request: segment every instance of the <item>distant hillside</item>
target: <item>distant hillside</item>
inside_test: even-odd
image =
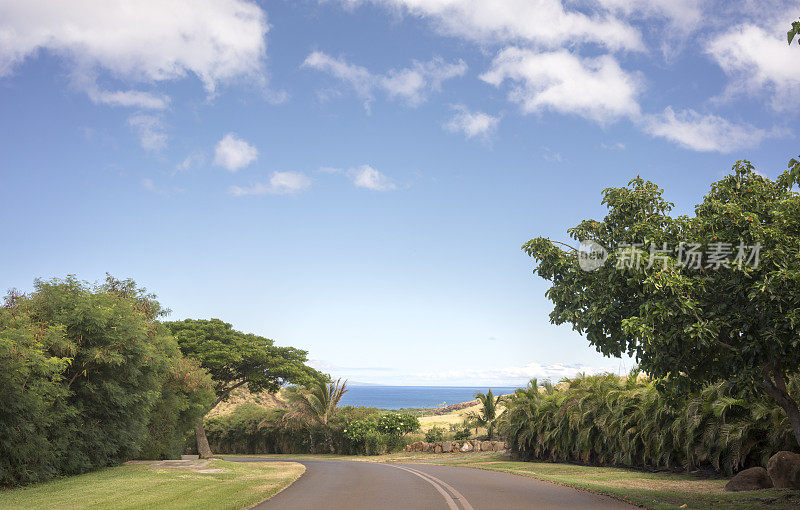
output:
[[[279,408],[287,408],[286,403],[280,396],[282,390],[275,394],[267,392],[252,393],[244,387],[235,389],[227,402],[223,402],[216,406],[207,416],[210,417],[225,415],[231,413],[236,406],[245,403],[254,403],[268,409]]]

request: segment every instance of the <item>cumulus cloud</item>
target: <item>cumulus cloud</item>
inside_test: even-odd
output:
[[[566,10],[561,0],[494,0],[490,2],[483,0],[340,0],[345,5],[356,5],[369,2],[386,6],[415,16],[432,20],[440,32],[482,42],[505,42],[524,41],[545,47],[554,48],[570,43],[581,42],[600,44],[612,50],[642,50],[644,46],[639,32],[627,23],[612,16],[607,11],[587,14],[574,10]]]
[[[429,94],[439,91],[444,81],[464,75],[468,66],[461,60],[449,63],[438,57],[426,62],[413,61],[410,67],[397,70],[391,70],[384,74],[376,74],[361,66],[350,63],[341,58],[336,58],[319,51],[310,53],[303,63],[304,67],[328,73],[348,85],[357,95],[363,99],[367,108],[374,97],[376,91],[381,91],[391,99],[400,99],[412,106],[418,105],[426,100]]]
[[[363,188],[375,191],[387,191],[396,189],[395,185],[388,177],[369,165],[362,165],[348,171],[348,175],[351,179],[356,187]]]
[[[243,76],[261,77],[266,48],[265,37],[269,26],[264,12],[253,2],[242,0],[138,0],[134,6],[126,0],[75,0],[68,2],[54,2],[46,0],[28,0],[23,1],[0,2],[0,76],[9,75],[17,65],[40,52],[47,52],[62,57],[69,67],[74,82],[85,89],[96,103],[154,109],[164,109],[169,102],[164,96],[135,90],[103,91],[96,84],[96,75],[101,72],[114,79],[151,84],[155,82],[180,79],[191,74],[200,80],[208,93],[214,93],[219,83]]]
[[[247,166],[256,160],[258,155],[258,150],[254,146],[243,140],[233,133],[228,133],[218,142],[215,148],[215,153],[214,164],[222,167],[233,173]]]
[[[280,195],[295,194],[303,191],[311,185],[312,181],[303,173],[287,171],[288,172],[273,172],[268,183],[256,182],[247,187],[233,186],[229,187],[229,194],[236,196],[258,196],[268,194]]]
[[[770,106],[778,112],[796,108],[800,103],[800,69],[796,46],[787,46],[785,21],[779,28],[767,30],[753,25],[742,25],[734,27],[711,40],[706,47],[707,52],[731,79],[724,96],[730,97],[743,93],[754,95],[765,95],[770,98]]]
[[[644,117],[643,126],[644,130],[654,136],[664,138],[674,142],[683,147],[700,152],[716,152],[727,153],[740,149],[758,146],[766,138],[778,134],[757,128],[747,124],[735,124],[721,117],[711,114],[703,115],[691,109],[687,109],[676,113],[671,107],[667,107],[662,114]]]
[[[579,115],[602,124],[613,121],[622,116],[637,117],[640,111],[636,97],[640,88],[637,78],[622,70],[615,58],[609,55],[583,59],[565,50],[544,53],[516,47],[509,47],[502,50],[493,60],[490,70],[480,76],[482,80],[497,87],[507,80],[514,84],[509,94],[509,99],[520,104],[524,112],[531,113],[547,110]]]
[[[456,105],[452,107],[455,111],[455,115],[443,126],[445,130],[454,133],[463,133],[468,140],[477,137],[488,139],[496,130],[499,124],[501,118],[477,111],[473,112],[462,105]]]
[[[149,152],[156,152],[165,148],[167,144],[167,136],[163,122],[160,117],[152,115],[142,114],[141,113],[130,116],[127,122],[129,126],[138,136],[142,147]]]

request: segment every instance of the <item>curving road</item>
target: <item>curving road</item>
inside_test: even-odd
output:
[[[357,510],[366,509],[399,510],[414,509],[437,510],[541,509],[554,510],[630,510],[634,507],[612,499],[517,475],[476,469],[435,465],[407,464],[390,464],[340,460],[279,459],[302,463],[307,471],[288,488],[253,508],[260,510],[288,509],[293,510]],[[233,461],[268,461],[276,459],[226,458]]]

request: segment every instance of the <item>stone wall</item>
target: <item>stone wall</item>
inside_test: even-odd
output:
[[[405,451],[412,452],[447,453],[456,452],[477,452],[504,451],[507,447],[506,443],[502,441],[490,441],[470,440],[461,442],[457,441],[442,441],[433,443],[425,442],[416,442],[406,446]]]

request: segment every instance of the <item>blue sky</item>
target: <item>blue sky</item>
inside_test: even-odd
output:
[[[741,158],[751,159],[763,174],[775,177],[798,152],[796,138],[800,89],[800,47],[785,45],[786,29],[800,14],[800,2],[759,2],[479,0],[177,1],[77,1],[60,6],[40,0],[11,1],[0,4],[0,213],[4,217],[1,287],[29,290],[34,279],[73,274],[93,282],[106,272],[135,280],[157,294],[175,318],[218,317],[241,329],[309,350],[315,365],[335,375],[376,384],[518,385],[533,376],[558,378],[579,371],[628,370],[631,360],[605,359],[569,328],[549,325],[545,283],[531,275],[532,264],[519,247],[538,234],[564,240],[567,229],[586,217],[601,217],[600,192],[639,174],[660,184],[679,212],[689,212],[709,186]]]

